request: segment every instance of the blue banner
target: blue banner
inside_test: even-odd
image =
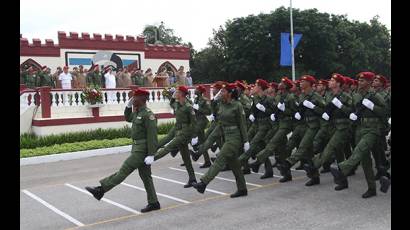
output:
[[[290,66],[292,65],[291,52],[291,42],[290,33],[281,33],[281,49],[280,66]],[[295,49],[299,42],[302,36],[302,34],[294,34],[293,39],[294,37],[294,49]]]

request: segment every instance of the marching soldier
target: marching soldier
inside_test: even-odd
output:
[[[338,168],[331,167],[331,172],[334,177],[335,183],[342,187],[348,188],[347,174],[360,162],[362,166],[368,186],[368,190],[362,195],[362,198],[368,198],[376,195],[376,185],[372,165],[372,161],[370,153],[376,144],[382,134],[380,132],[379,125],[380,119],[385,118],[386,108],[384,100],[380,95],[373,92],[370,89],[371,84],[375,76],[375,74],[371,72],[363,72],[358,75],[358,93],[353,96],[353,103],[355,112],[348,115],[350,119],[357,122],[357,127],[355,137],[356,141],[356,145],[351,156],[346,160],[338,164]],[[387,192],[391,182],[383,174],[380,179],[381,188],[379,189],[383,192]]]
[[[282,174],[283,175],[290,174],[290,168],[295,164],[302,159],[306,161],[311,159],[313,156],[313,140],[320,127],[319,119],[323,112],[325,101],[320,95],[313,91],[312,86],[316,81],[314,77],[309,75],[301,76],[301,84],[302,93],[299,98],[299,112],[295,113],[295,117],[304,119],[307,125],[307,129],[296,151],[292,154],[284,161],[280,164],[278,166]],[[305,185],[310,186],[315,185],[320,183],[319,177],[315,177],[308,181]]]
[[[138,169],[141,180],[142,178],[147,195],[148,204],[145,208],[141,209],[141,212],[147,212],[160,209],[160,204],[158,201],[151,175],[151,170],[150,165],[153,161],[155,151],[157,147],[157,121],[152,111],[146,107],[146,102],[149,96],[149,92],[142,89],[137,89],[127,105],[124,113],[126,121],[132,122],[131,134],[133,141],[131,154],[124,162],[118,172],[115,173],[101,180],[100,181],[101,186],[95,187],[86,187],[86,190],[90,192],[97,200],[100,200],[107,192],[126,179],[134,170]],[[134,113],[132,110],[132,106],[134,106]]]
[[[194,100],[193,108],[195,112],[196,117],[195,132],[194,138],[192,139],[191,144],[193,148],[197,148],[199,144],[205,143],[205,133],[204,131],[207,126],[209,121],[206,116],[211,114],[211,108],[209,100],[202,95],[207,91],[203,85],[197,85],[195,92],[196,97]],[[201,168],[207,168],[211,166],[211,163],[209,155],[207,151],[203,151],[204,160],[205,160],[204,164],[199,167]]]
[[[240,167],[240,163],[238,159],[238,152],[247,151],[249,148],[249,144],[246,129],[245,113],[240,102],[238,100],[238,93],[236,89],[236,84],[223,85],[222,91],[222,101],[218,113],[220,125],[223,135],[224,143],[214,163],[205,174],[200,178],[200,182],[192,186],[200,193],[204,193],[207,186],[218,174],[225,166],[227,163],[232,170],[235,177],[238,190],[229,197],[233,198],[247,195],[247,189],[245,179]]]
[[[163,157],[172,151],[179,150],[181,155],[189,177],[188,183],[184,185],[184,189],[190,187],[196,182],[194,171],[191,160],[189,154],[188,144],[192,138],[192,129],[193,131],[196,123],[195,113],[191,105],[186,97],[189,92],[187,87],[183,86],[179,86],[175,92],[173,97],[177,100],[172,104],[175,109],[175,116],[176,120],[175,127],[175,135],[173,139],[164,147],[160,149],[154,154],[153,159],[156,161]],[[150,156],[145,160],[149,160],[150,164],[151,164]]]

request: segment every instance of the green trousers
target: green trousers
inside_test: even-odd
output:
[[[346,175],[352,170],[360,163],[361,163],[369,189],[376,189],[376,186],[374,174],[372,166],[371,151],[374,147],[379,139],[380,134],[377,129],[370,126],[358,126],[356,129],[356,133],[355,137],[356,141],[356,145],[353,151],[351,156],[346,160],[340,163],[339,162],[339,167],[342,173]]]
[[[205,120],[197,119],[197,122],[195,126],[195,135],[194,133],[193,137],[198,137],[198,145],[202,144],[206,141],[205,137],[205,133],[204,131],[206,127],[208,124],[208,120]],[[205,162],[210,162],[210,158],[208,152],[209,151],[203,151],[202,153],[204,157]]]
[[[290,137],[286,144],[286,159],[292,153],[293,149],[297,148],[299,145],[307,129],[307,127],[305,123],[303,122],[299,122],[294,128]]]
[[[212,134],[217,127],[219,127],[219,123],[216,121],[212,121],[209,128],[207,129],[205,133],[205,138],[203,139],[207,140],[211,134],[213,135],[219,134],[216,136],[220,137],[223,135],[218,133],[222,132],[219,130],[216,131],[216,133]],[[214,136],[212,138],[211,136],[210,142],[205,145],[204,146],[204,150],[206,150],[207,151],[216,141],[216,144],[219,148],[220,149],[222,145],[222,138],[217,138]],[[212,142],[211,144],[211,140],[215,140]],[[208,147],[205,149],[206,146],[210,146]]]
[[[205,134],[206,139],[205,140],[202,144],[199,145],[198,153],[202,155],[203,154],[205,159],[206,160],[205,156],[206,157],[207,155],[209,160],[209,156],[208,152],[208,149],[212,147],[212,145],[216,142],[218,146],[221,148],[221,146],[217,143],[222,143],[222,131],[220,125],[214,125],[211,131],[208,135]],[[209,128],[208,128],[207,132],[210,131],[211,127]]]
[[[246,184],[245,179],[240,167],[240,163],[238,159],[238,153],[242,152],[243,144],[241,140],[241,136],[239,130],[234,130],[230,131],[226,131],[224,134],[224,142],[222,147],[215,161],[211,166],[207,172],[200,178],[205,184],[209,184],[218,174],[225,166],[227,164],[232,171],[235,177],[238,190],[246,190]]]
[[[335,129],[335,130],[329,141],[325,147],[322,153],[318,154],[314,156],[313,161],[314,167],[318,169],[319,168],[326,163],[329,162],[332,157],[335,156],[338,163],[342,162],[344,159],[344,145],[348,144],[350,141],[349,132],[348,128],[343,128],[345,129]]]
[[[307,129],[301,140],[297,150],[286,159],[292,166],[301,160],[308,160],[312,159],[313,155],[313,140],[319,129],[319,121],[310,121],[307,125]]]
[[[150,166],[145,165],[144,160],[147,155],[147,149],[146,144],[141,144],[137,145],[133,144],[131,154],[123,163],[119,170],[115,173],[99,181],[104,191],[107,192],[126,179],[134,170],[138,169],[139,175],[144,185],[147,195],[147,199],[149,204],[156,203],[158,201],[153,182],[151,175],[151,170]]]
[[[163,157],[172,151],[179,150],[187,171],[189,176],[189,180],[195,180],[195,176],[191,160],[189,153],[188,144],[191,140],[191,136],[192,135],[188,134],[188,130],[176,130],[175,132],[175,136],[169,143],[169,144],[164,147],[160,149],[155,153],[154,158],[155,161]]]
[[[291,131],[290,124],[283,124],[286,122],[281,122],[281,123],[278,127],[277,131],[275,132],[273,136],[266,145],[264,149],[259,152],[258,152],[256,156],[259,163],[263,163],[269,156],[274,155],[277,160],[283,160],[287,158],[286,144],[287,142],[287,136]]]

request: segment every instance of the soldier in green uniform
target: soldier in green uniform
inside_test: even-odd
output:
[[[33,68],[33,67],[30,66],[27,70],[27,72],[23,74],[23,77],[24,83],[28,89],[29,88],[33,89],[37,86],[36,81],[36,74]]]
[[[150,165],[153,161],[154,157],[153,156],[157,147],[157,121],[152,111],[146,107],[146,102],[149,96],[149,92],[142,89],[137,89],[127,105],[124,113],[126,121],[132,122],[131,134],[133,141],[131,154],[124,162],[118,172],[115,173],[101,180],[100,181],[101,186],[93,187],[85,187],[98,201],[102,198],[104,194],[126,179],[134,170],[138,169],[141,180],[142,178],[147,195],[148,205],[140,211],[145,212],[160,209],[160,204],[158,201],[151,175],[151,169]],[[132,110],[132,106],[134,106],[134,113]]]
[[[191,150],[192,160],[197,161],[202,154],[206,154],[209,148],[211,148],[216,141],[217,145],[217,146],[221,146],[222,131],[220,125],[218,115],[217,113],[219,108],[221,95],[221,91],[222,85],[227,84],[227,83],[221,81],[217,81],[213,86],[213,87],[216,91],[217,92],[214,97],[211,101],[211,107],[212,113],[210,116],[211,123],[209,127],[205,133],[205,141],[201,144],[198,146],[198,150],[196,152],[192,151]]]
[[[319,174],[318,169],[332,158],[335,157],[338,163],[342,162],[344,159],[344,152],[343,146],[349,143],[349,135],[350,123],[348,117],[353,110],[352,97],[341,89],[344,83],[344,77],[338,73],[334,73],[329,83],[329,88],[332,90],[330,98],[330,103],[328,100],[325,109],[325,111],[322,115],[322,119],[327,121],[334,128],[334,132],[332,132],[330,139],[322,152],[316,155],[313,159],[308,161],[305,165],[305,169],[309,178],[318,178]],[[344,189],[347,184],[338,186],[334,189],[339,190]]]
[[[380,120],[379,125],[381,135],[379,137],[380,139],[376,143],[372,151],[373,158],[374,158],[377,171],[375,179],[379,180],[382,175],[386,175],[389,179],[391,175],[386,172],[389,168],[389,163],[386,157],[385,151],[387,151],[387,144],[386,137],[390,130],[388,122],[390,115],[389,110],[387,110],[384,118]],[[376,75],[372,83],[372,88],[374,89],[375,93],[380,95],[384,100],[387,107],[390,103],[389,101],[390,99],[388,93],[385,89],[386,88],[387,80],[384,76],[380,75]]]
[[[353,103],[355,111],[349,115],[349,119],[358,122],[355,135],[356,145],[351,156],[346,160],[338,164],[338,168],[331,167],[331,172],[334,177],[335,183],[343,187],[347,188],[348,181],[346,177],[349,172],[360,162],[362,166],[368,186],[368,190],[362,195],[362,198],[368,198],[376,195],[376,186],[372,164],[371,154],[370,153],[380,138],[381,135],[379,125],[380,120],[384,118],[386,113],[386,105],[384,100],[380,95],[370,90],[371,83],[375,76],[375,74],[371,72],[363,72],[358,74],[358,93],[353,96]],[[387,192],[390,184],[387,178],[383,175],[380,179],[381,187],[381,192]]]
[[[200,183],[194,184],[194,188],[200,193],[204,193],[206,187],[218,174],[227,163],[231,169],[236,179],[237,191],[229,196],[233,198],[247,195],[247,191],[245,179],[240,167],[240,163],[238,159],[238,152],[247,151],[249,148],[249,144],[246,129],[245,113],[241,104],[238,100],[238,95],[235,84],[229,84],[223,86],[222,94],[223,99],[218,111],[219,122],[221,123],[221,127],[223,134],[224,143],[214,163],[205,174],[200,179]]]
[[[334,131],[334,130],[329,121],[323,118],[324,119],[320,119],[320,128],[313,141],[313,152],[314,154],[318,154],[322,152],[330,139]],[[326,105],[330,103],[330,102],[333,98],[332,93],[327,90],[328,84],[329,83],[325,80],[319,80],[317,85],[316,88],[316,92],[324,98],[325,102]],[[330,161],[324,163],[322,167],[324,168],[319,172],[324,173],[330,172],[330,166],[333,161],[333,159],[328,160]]]
[[[286,144],[286,146],[287,158],[292,153],[294,149],[298,147],[307,129],[306,123],[302,118],[293,116],[292,119],[292,132]],[[290,91],[294,95],[295,99],[295,103],[298,108],[299,104],[299,95],[301,94],[300,85],[300,81],[299,79],[294,81],[294,84]],[[284,177],[283,181],[285,182],[289,180],[291,180],[291,175],[286,174]],[[300,165],[294,169],[298,170],[302,170],[303,168],[302,159]]]
[[[55,87],[50,71],[50,68],[46,67],[48,66],[43,66],[41,71],[39,73],[37,77],[37,83],[39,87],[44,86],[49,86],[53,88]]]
[[[256,133],[250,142],[250,149],[242,154],[239,159],[245,171],[248,166],[248,161],[251,156],[255,157],[258,152],[264,149],[266,144],[264,141],[267,134],[271,127],[270,121],[270,116],[273,112],[273,108],[274,98],[267,95],[267,90],[269,87],[269,83],[262,79],[257,79],[255,83],[255,87],[253,89],[255,94],[253,99],[253,103],[251,109],[251,113],[248,119],[256,123]],[[272,165],[269,158],[266,158],[264,164],[265,162],[265,172],[261,179],[273,177]]]
[[[299,97],[299,112],[295,113],[295,117],[304,119],[307,125],[307,129],[296,151],[280,164],[278,166],[282,174],[283,175],[290,174],[290,168],[295,164],[302,159],[306,161],[311,159],[313,156],[313,140],[318,131],[320,127],[319,119],[323,112],[324,107],[325,103],[324,99],[320,95],[313,91],[312,86],[316,81],[314,77],[309,75],[305,75],[301,77],[301,84],[302,93]],[[316,177],[309,180],[305,185],[310,186],[321,183],[318,177]]]
[[[270,118],[273,122],[278,123],[278,129],[273,136],[266,145],[266,147],[256,155],[257,160],[249,165],[255,173],[259,171],[259,167],[262,163],[266,161],[270,155],[274,154],[277,163],[279,164],[287,158],[289,154],[286,150],[287,135],[291,132],[292,117],[296,110],[295,96],[289,92],[293,85],[291,79],[290,81],[287,77],[283,77],[278,87],[279,92],[275,99],[275,109]],[[291,180],[291,174],[282,174],[283,178],[280,179],[280,182]]]
[[[205,133],[204,131],[207,126],[209,121],[206,116],[211,114],[211,108],[209,99],[206,98],[202,95],[206,92],[206,88],[202,85],[197,85],[195,92],[195,97],[193,106],[192,106],[195,112],[196,120],[195,128],[194,133],[194,137],[191,142],[191,144],[194,149],[198,147],[198,145],[205,142]],[[211,163],[209,155],[207,151],[203,151],[204,160],[205,160],[204,164],[199,167],[201,168],[207,168],[211,166]]]
[[[188,183],[184,185],[184,189],[190,187],[196,182],[194,171],[191,160],[189,154],[188,144],[192,138],[192,129],[193,131],[196,123],[195,113],[191,105],[186,97],[189,92],[187,87],[183,86],[179,86],[175,92],[173,97],[177,100],[172,104],[175,109],[175,116],[176,120],[175,127],[175,135],[173,139],[165,146],[161,148],[156,152],[154,157],[155,161],[156,161],[163,157],[172,151],[179,150],[181,155],[189,177]]]
[[[99,67],[97,64],[93,69],[88,72],[86,78],[87,86],[91,86],[91,85],[99,87],[101,87],[103,86],[102,81],[102,76],[100,72]]]

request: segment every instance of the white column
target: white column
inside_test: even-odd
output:
[[[57,106],[56,99],[56,92],[51,92],[52,98],[52,106],[55,107]]]

